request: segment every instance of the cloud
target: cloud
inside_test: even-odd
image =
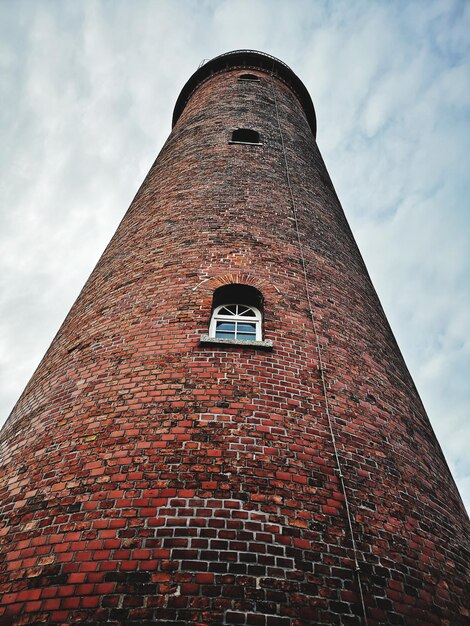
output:
[[[468,278],[470,269],[467,164],[468,147],[470,3],[446,1],[391,3],[265,0],[261,1],[157,1],[116,2],[0,3],[0,88],[2,93],[0,166],[2,171],[0,229],[0,397],[5,417],[24,387],[124,213],[170,130],[172,107],[183,84],[203,59],[236,48],[258,48],[287,62],[302,79],[312,95],[317,112],[319,145],[380,297],[465,500],[470,505],[470,466],[464,444],[470,437],[470,426],[465,407],[469,405]]]

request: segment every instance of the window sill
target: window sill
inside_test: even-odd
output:
[[[259,142],[253,142],[237,141],[229,140],[229,142],[228,143],[232,145],[247,145],[258,146],[262,146],[263,144]]]
[[[205,345],[209,344],[224,345],[232,346],[236,347],[257,348],[271,351],[273,348],[273,341],[271,340],[254,341],[248,340],[238,340],[226,339],[214,337],[205,334],[200,336],[200,344]]]

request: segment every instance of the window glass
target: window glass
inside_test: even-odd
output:
[[[235,323],[229,322],[223,322],[217,321],[216,328],[215,336],[222,338],[235,339],[235,331],[236,327]]]
[[[261,313],[257,308],[245,305],[231,304],[217,307],[214,311],[212,317],[210,330],[210,334],[215,337],[230,339],[250,341],[261,340]]]
[[[258,132],[254,130],[242,128],[243,129],[237,129],[233,131],[231,141],[235,143],[243,143],[260,144],[260,136]]]

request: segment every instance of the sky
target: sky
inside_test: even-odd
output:
[[[198,0],[81,0],[0,0],[0,393],[0,421],[6,419],[115,230],[170,131],[173,106],[183,85],[203,60],[234,49],[257,49],[282,59],[301,78],[312,96],[318,119],[318,144],[379,296],[463,498],[470,511],[469,326],[470,296],[470,214],[467,209],[470,187],[468,172],[470,99],[470,2],[454,0]]]

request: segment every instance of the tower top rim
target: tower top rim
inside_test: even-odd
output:
[[[201,65],[192,75],[181,90],[175,105],[172,122],[172,127],[174,127],[183,111],[192,94],[203,81],[213,74],[236,68],[257,69],[275,75],[289,85],[299,98],[305,113],[309,125],[315,138],[316,136],[316,116],[312,100],[306,87],[300,79],[287,64],[273,56],[256,50],[235,50],[217,56]]]

